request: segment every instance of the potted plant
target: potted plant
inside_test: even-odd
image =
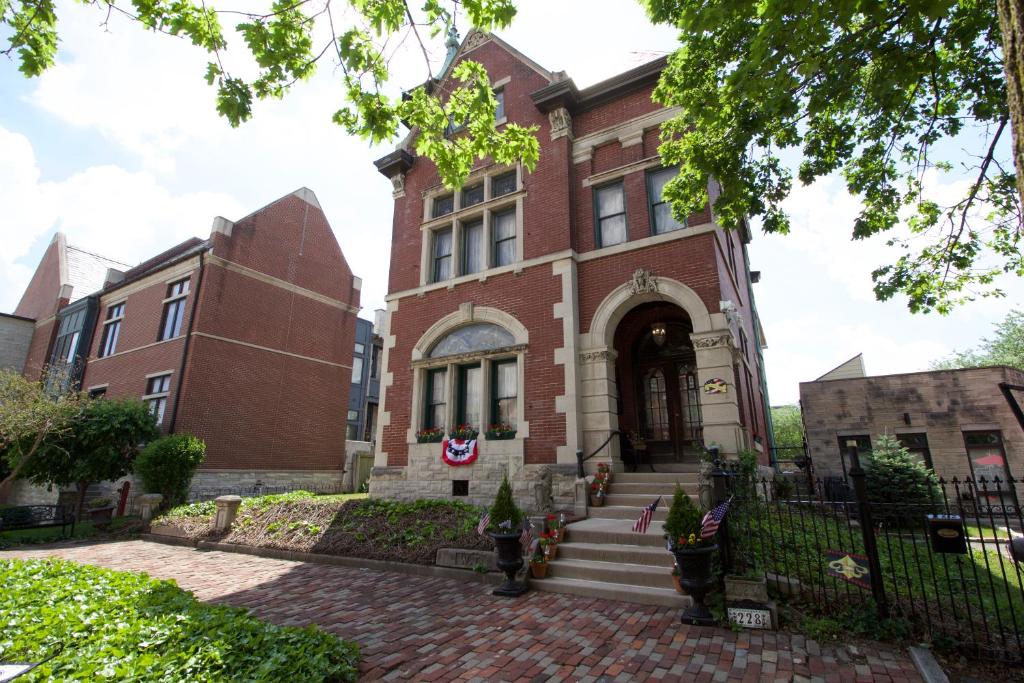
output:
[[[539,546],[532,556],[529,563],[532,577],[538,579],[545,579],[548,568],[548,558],[544,555]]]
[[[437,427],[431,427],[429,428],[422,429],[416,432],[416,438],[418,443],[440,443],[444,436],[443,430]]]
[[[92,522],[98,526],[109,524],[111,522],[114,508],[110,498],[96,498],[87,502],[87,511]]]
[[[474,427],[468,424],[457,424],[449,430],[449,438],[455,440],[471,441],[477,438],[479,432]]]
[[[557,516],[553,514],[550,514],[546,516],[547,529],[554,535],[556,542],[560,542],[563,540],[564,532],[564,519],[562,515]]]
[[[591,483],[590,500],[590,505],[594,507],[600,507],[604,505],[605,499],[607,492],[608,481],[599,471]]]
[[[599,463],[597,467],[598,475],[603,477],[607,484],[610,484],[611,480],[611,471],[609,463]]]
[[[524,566],[520,541],[521,532],[520,527],[524,516],[513,500],[511,488],[506,475],[501,484],[489,513],[487,533],[494,540],[497,557],[497,567],[506,574],[506,581],[492,592],[496,596],[517,597],[526,592],[527,586],[515,580],[516,574]]]
[[[543,552],[549,561],[556,559],[558,542],[556,535],[549,531],[540,534],[539,539],[539,544]]]
[[[680,574],[679,581],[684,593],[693,599],[693,606],[683,611],[682,618],[683,623],[699,625],[713,625],[714,619],[704,600],[715,582],[712,572],[712,560],[717,548],[713,540],[704,540],[701,536],[701,513],[689,496],[677,484],[664,527],[668,547],[675,557],[676,565]]]
[[[485,433],[487,440],[507,440],[515,438],[517,430],[509,424],[501,422],[489,425]]]

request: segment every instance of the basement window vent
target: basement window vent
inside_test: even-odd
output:
[[[452,480],[452,496],[469,496],[469,480]]]

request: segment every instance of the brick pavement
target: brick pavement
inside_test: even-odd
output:
[[[804,682],[921,681],[907,654],[884,646],[858,646],[856,656],[844,645],[822,645],[798,636],[679,625],[677,610],[533,591],[517,601],[490,596],[490,587],[454,580],[272,559],[134,540],[1,552],[0,557],[37,558],[55,556],[121,570],[144,571],[155,577],[173,579],[200,599],[248,607],[257,615],[278,624],[303,625],[314,623],[361,646],[363,680],[562,681],[785,681]]]

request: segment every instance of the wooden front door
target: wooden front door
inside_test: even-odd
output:
[[[695,368],[687,363],[669,358],[652,364],[646,363],[639,373],[640,383],[637,392],[640,413],[638,421],[642,428],[649,454],[656,460],[683,461],[688,451],[693,452],[695,446],[701,442],[701,420],[698,387]]]

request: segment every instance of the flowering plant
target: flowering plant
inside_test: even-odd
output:
[[[557,535],[550,531],[540,533],[538,537],[539,545],[543,548],[552,545],[557,544]]]
[[[559,517],[553,514],[546,515],[547,526],[550,531],[556,531],[561,528],[561,521]]]
[[[515,437],[517,431],[512,425],[502,422],[490,424],[485,432],[488,439],[510,439]]]
[[[678,549],[689,548],[696,548],[706,546],[712,544],[695,533],[691,533],[687,536],[679,536],[674,547]]]
[[[547,563],[548,559],[542,550],[538,547],[532,555],[529,560],[530,564],[537,565],[542,565]]]
[[[437,427],[431,427],[417,431],[416,434],[417,442],[422,443],[436,443],[441,441],[444,435],[443,430]]]
[[[474,440],[478,435],[478,431],[472,426],[468,424],[459,424],[452,427],[449,431],[449,436],[451,439]]]

